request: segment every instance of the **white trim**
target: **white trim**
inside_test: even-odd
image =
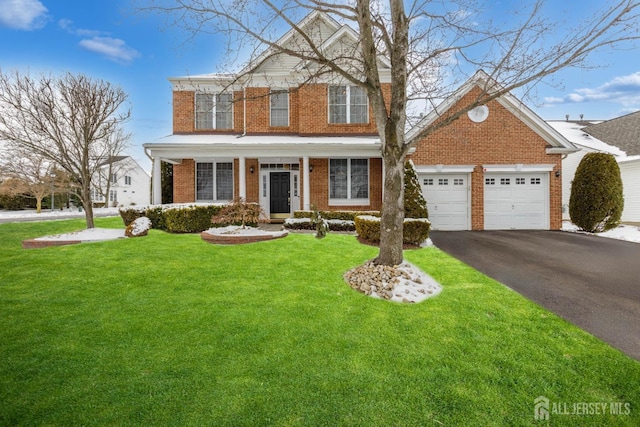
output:
[[[194,91],[194,130],[198,131],[215,130],[230,130],[234,129],[234,93],[226,91],[220,92]],[[214,98],[212,99],[213,107],[211,112],[212,118],[212,128],[198,128],[198,106],[197,99],[198,95],[210,95]],[[217,97],[221,95],[229,95],[231,98],[231,108],[230,117],[231,115],[230,123],[231,127],[225,128],[217,128],[217,106],[218,104]]]
[[[288,89],[271,88],[269,95],[269,128],[283,128],[290,127],[290,94]],[[272,113],[273,109],[272,105],[271,98],[274,94],[286,94],[287,108],[287,121],[286,125],[273,125],[272,122],[273,117]]]
[[[483,165],[483,171],[486,173],[517,173],[521,172],[526,173],[547,172],[551,172],[555,165],[549,164],[519,164],[497,165],[493,165]]]
[[[476,165],[445,165],[439,164],[437,165],[414,165],[416,172],[420,174],[429,173],[429,174],[438,173],[446,173],[455,174],[470,173],[474,171]]]

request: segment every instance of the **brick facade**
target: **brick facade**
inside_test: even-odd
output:
[[[561,169],[561,154],[546,154],[548,144],[518,117],[494,100],[488,105],[490,114],[484,122],[474,123],[465,114],[450,125],[437,131],[418,143],[414,154],[410,156],[416,165],[474,165],[474,170],[471,174],[471,226],[473,230],[482,230],[484,226],[484,176],[483,165],[553,164],[553,171],[549,175],[549,191],[550,229],[561,229],[561,180],[553,173]],[[328,86],[324,84],[302,86],[290,91],[289,106],[290,119],[289,126],[275,128],[270,126],[270,109],[269,88],[246,88],[244,92],[235,92],[234,117],[234,133],[261,134],[281,134],[305,136],[318,135],[375,135],[377,131],[372,111],[368,124],[328,124]],[[380,210],[382,202],[382,159],[372,157],[369,164],[370,184],[370,206],[330,206],[328,194],[329,177],[328,158],[309,158],[314,171],[310,173],[310,203],[324,210]],[[194,131],[194,92],[174,91],[174,133],[219,133],[215,131]],[[174,166],[174,202],[179,203],[195,202],[195,163],[193,159],[184,159],[182,164]],[[260,198],[259,163],[257,158],[245,158],[246,180],[246,199],[251,202],[258,202]],[[236,157],[234,161],[234,197],[239,195],[239,161]],[[470,91],[460,102],[465,103],[478,94],[476,89]],[[304,175],[301,171],[299,184],[300,198],[304,196]],[[385,85],[385,95],[389,97],[391,85]],[[299,158],[300,168],[304,163]],[[455,111],[455,104],[449,111]],[[254,173],[249,172],[253,166]]]
[[[450,125],[437,131],[418,143],[414,154],[410,156],[416,166],[423,165],[475,165],[474,171],[471,175],[471,224],[473,230],[484,230],[484,176],[483,165],[548,164],[554,165],[553,172],[549,173],[550,219],[550,229],[560,229],[562,220],[561,203],[562,180],[553,173],[561,169],[561,154],[547,154],[548,143],[512,113],[495,100],[488,104],[490,113],[487,119],[480,123],[474,123],[465,114]],[[469,92],[460,102],[468,102],[478,94],[478,89]],[[457,106],[453,106],[449,111],[455,111]]]

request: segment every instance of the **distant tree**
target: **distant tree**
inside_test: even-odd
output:
[[[121,89],[101,80],[95,80],[84,75],[65,74],[60,77],[43,75],[36,79],[17,71],[6,75],[0,69],[0,139],[8,141],[8,151],[29,150],[63,169],[77,186],[75,191],[84,208],[87,228],[94,228],[94,222],[90,191],[94,177],[100,166],[111,156],[118,154],[114,147],[123,147],[123,142],[129,139],[130,135],[124,132],[122,126],[130,117],[126,93]]]
[[[48,159],[36,152],[20,147],[15,147],[2,161],[1,167],[4,175],[10,178],[11,185],[5,186],[5,190],[8,194],[15,195],[20,194],[27,195],[34,198],[36,202],[36,212],[40,213],[42,209],[42,202],[46,195],[50,195],[54,185],[55,171]]]
[[[577,226],[583,230],[594,233],[602,232],[618,226],[624,206],[623,193],[623,187],[618,164],[613,155],[604,153],[594,152],[585,155],[578,166],[572,183],[569,206],[570,220]]]
[[[424,197],[416,171],[412,161],[406,161],[405,166],[404,193],[404,210],[406,218],[428,218],[428,214],[427,203]]]

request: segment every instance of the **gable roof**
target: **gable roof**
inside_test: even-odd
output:
[[[590,125],[581,130],[608,144],[618,147],[630,156],[635,156],[640,155],[640,111],[599,123]]]
[[[546,149],[548,154],[559,153],[570,153],[578,151],[576,147],[560,133],[548,124],[521,101],[508,92],[495,100],[518,118],[552,147]],[[410,141],[416,137],[420,131],[434,122],[474,88],[478,87],[484,90],[491,91],[491,88],[499,87],[499,84],[483,71],[479,70],[449,97],[442,102],[428,114],[415,126],[406,133],[406,140]]]

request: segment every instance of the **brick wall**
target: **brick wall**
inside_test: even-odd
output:
[[[547,143],[516,116],[494,101],[489,104],[489,116],[483,123],[474,123],[465,114],[450,125],[430,135],[418,143],[416,151],[411,157],[415,165],[475,165],[474,171],[471,175],[472,196],[471,200],[472,230],[480,230],[484,229],[484,175],[482,165],[491,164],[553,164],[555,170],[549,174],[550,214],[550,229],[561,229],[561,178],[555,177],[554,171],[561,170],[561,154],[546,154]],[[461,102],[469,102],[478,92],[472,90]],[[451,110],[455,110],[455,105]]]
[[[191,159],[184,159],[181,164],[174,165],[173,170],[173,189],[174,203],[187,203],[195,201],[195,162]]]

